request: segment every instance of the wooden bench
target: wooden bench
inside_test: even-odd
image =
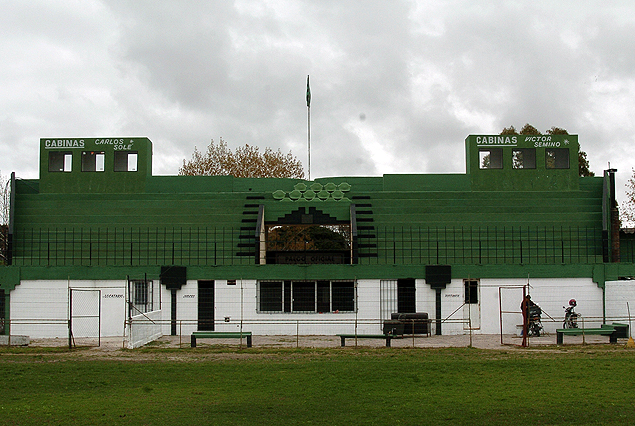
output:
[[[557,344],[559,345],[563,344],[563,339],[564,335],[608,335],[610,343],[617,343],[617,332],[615,327],[611,325],[602,324],[600,328],[581,328],[559,329],[556,330],[557,336]]]
[[[239,339],[246,338],[248,348],[252,347],[252,332],[225,332],[203,331],[194,331],[191,336],[191,347],[195,349],[197,339],[206,338],[214,339],[215,338],[232,338]]]
[[[345,339],[349,338],[349,339],[353,338],[360,339],[385,339],[386,343],[386,347],[391,347],[391,340],[397,338],[401,338],[404,336],[392,334],[337,334],[341,340],[341,347],[345,347]]]

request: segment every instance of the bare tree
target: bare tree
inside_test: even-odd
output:
[[[629,179],[626,184],[626,192],[625,190],[626,200],[622,204],[620,210],[622,222],[627,222],[631,227],[635,222],[635,169],[632,169],[632,175]]]
[[[301,180],[304,176],[304,172],[300,161],[290,153],[285,155],[279,150],[275,151],[267,147],[264,152],[260,152],[258,147],[247,145],[238,148],[233,152],[227,147],[227,143],[221,138],[217,144],[212,140],[206,151],[202,153],[195,148],[192,159],[188,161],[184,160],[183,165],[179,170],[179,175],[230,175],[236,177],[254,177],[297,178]]]
[[[0,264],[7,264],[8,237],[9,212],[10,210],[10,179],[4,176],[0,172]]]

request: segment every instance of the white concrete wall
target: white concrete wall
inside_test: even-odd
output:
[[[631,280],[624,280],[622,281],[614,281],[606,282],[606,286],[605,301],[606,305],[605,309],[606,313],[607,323],[616,322],[629,324],[629,308],[630,310],[630,318],[635,318],[635,281]]]
[[[129,349],[140,347],[163,336],[161,321],[162,315],[162,311],[155,311],[135,316],[131,318],[128,324],[126,334],[126,347]]]
[[[522,287],[527,284],[527,279],[479,279],[479,306],[472,305],[469,310],[462,306],[464,302],[464,284],[462,279],[454,279],[441,292],[442,334],[463,334],[469,332],[468,322],[471,318],[473,334],[498,334],[501,330],[501,310],[509,312],[503,314],[503,334],[515,334],[517,324],[522,324],[522,317],[520,311],[520,303],[522,299]],[[559,278],[555,279],[529,279],[529,291],[533,301],[543,309],[542,321],[546,331],[554,333],[556,328],[562,328],[564,311],[563,306],[567,306],[570,299],[575,298],[579,304],[576,311],[584,316],[586,327],[598,327],[602,318],[602,290],[590,279]],[[435,318],[435,290],[431,289],[423,280],[417,280],[416,286],[417,304],[417,312],[428,312],[430,318]],[[436,323],[432,321],[432,333],[436,333]],[[501,292],[502,302],[500,302],[499,291],[500,287],[505,287]]]
[[[380,310],[380,280],[366,279],[357,281],[357,313],[316,313],[304,314],[282,313],[258,313],[257,280],[237,280],[235,285],[228,285],[226,280],[215,280],[215,330],[223,331],[250,331],[255,334],[273,335],[316,334],[332,335],[339,333],[377,333],[381,331]],[[441,291],[442,315],[442,335],[468,333],[468,321],[470,315],[474,334],[499,334],[501,327],[499,288],[505,287],[502,293],[503,316],[503,333],[516,334],[516,325],[522,323],[519,304],[522,298],[522,287],[527,284],[527,279],[480,279],[479,284],[479,304],[471,306],[469,310],[462,306],[464,301],[464,285],[462,279],[455,279]],[[555,332],[555,328],[561,328],[564,311],[562,307],[573,297],[578,301],[578,311],[585,316],[588,326],[598,326],[602,313],[602,291],[589,279],[529,279],[530,293],[533,299],[544,310],[543,321],[546,331]],[[178,334],[188,335],[197,328],[198,285],[196,281],[189,281],[177,294]],[[423,279],[417,279],[415,283],[417,312],[427,312],[430,318],[435,318],[435,291],[428,286]],[[169,334],[170,292],[164,289],[163,304],[164,334]],[[432,322],[432,332],[436,333],[436,323]],[[225,317],[229,318],[229,322],[224,322]]]
[[[554,279],[542,278],[530,279],[528,292],[531,296],[533,302],[542,308],[542,321],[545,331],[552,333],[558,328],[562,328],[564,313],[563,306],[567,306],[570,299],[576,299],[578,305],[576,311],[583,316],[586,327],[599,327],[602,321],[602,290],[591,279],[569,278],[560,278]],[[481,333],[486,334],[500,333],[501,326],[499,313],[501,309],[507,313],[503,314],[503,334],[515,334],[517,325],[522,323],[522,317],[520,309],[520,304],[522,300],[522,287],[527,284],[527,280],[493,279],[482,279],[480,283],[481,287],[481,295],[480,299],[482,306]],[[503,286],[501,293],[502,303],[499,302],[499,290]]]
[[[126,316],[125,297],[126,281],[78,280],[73,281],[59,280],[24,280],[10,294],[10,311],[11,333],[28,335],[32,338],[63,338],[68,337],[69,299],[69,286],[74,289],[88,289],[101,291],[101,337],[108,337],[123,336]]]
[[[268,335],[293,335],[297,333],[304,335],[332,334],[354,332],[356,313],[331,313],[333,312],[304,314],[284,313],[258,313],[257,282],[253,280],[237,280],[235,285],[229,285],[223,280],[216,280],[215,285],[215,302],[216,308],[215,317],[216,321],[224,321],[225,317],[229,317],[229,322],[216,322],[216,331],[239,331],[242,326],[242,331],[250,331],[255,334]],[[359,325],[358,333],[378,332],[377,325]],[[359,294],[368,297],[372,297],[371,290],[364,292],[359,289]],[[360,309],[357,315],[358,318],[363,318],[364,309]],[[378,302],[374,304],[377,318],[379,306]],[[364,302],[360,301],[360,306],[366,306]]]
[[[26,335],[36,338],[68,337],[68,281],[22,281],[10,294],[10,308],[11,334]]]
[[[380,280],[364,279],[357,282],[357,313],[319,313],[303,314],[258,312],[257,284],[256,280],[237,280],[235,285],[228,285],[226,280],[215,280],[215,317],[217,331],[250,331],[255,334],[303,335],[331,335],[339,333],[377,333],[381,331],[380,310]],[[126,281],[43,281],[23,281],[10,294],[10,319],[12,323],[12,334],[28,335],[32,338],[68,337],[68,287],[101,290],[101,336],[123,336],[127,313],[125,303]],[[602,290],[590,279],[529,279],[531,297],[543,310],[543,325],[549,333],[561,328],[565,305],[574,297],[578,303],[577,312],[583,316],[586,327],[597,327],[602,321]],[[503,314],[503,332],[510,335],[516,333],[516,325],[522,322],[519,305],[522,298],[522,286],[527,284],[527,279],[479,279],[479,305],[471,308],[473,333],[496,334],[500,332],[500,306],[509,313]],[[464,300],[463,279],[455,279],[441,292],[442,314],[442,334],[467,334],[468,311],[461,307]],[[198,307],[198,282],[190,279],[177,293],[177,334],[188,335],[197,329]],[[627,319],[626,300],[635,303],[635,283],[628,281],[607,282],[606,299],[607,318]],[[416,312],[427,312],[432,320],[435,316],[435,291],[421,279],[416,279]],[[152,315],[160,325],[160,333],[170,335],[170,291],[161,286],[161,307]],[[502,302],[499,298],[500,287],[506,288],[502,292]],[[436,325],[433,320],[432,329],[434,334]]]

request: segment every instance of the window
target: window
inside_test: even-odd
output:
[[[49,172],[72,172],[72,152],[68,151],[49,151]]]
[[[478,280],[464,280],[465,294],[465,304],[478,304]]]
[[[114,156],[114,171],[120,171],[127,172],[125,171],[133,172],[137,172],[138,152],[122,151],[115,151]]]
[[[105,164],[105,152],[87,152],[82,152],[82,162],[81,166],[82,168],[82,172],[103,172]]]
[[[515,169],[536,169],[536,159],[535,148],[519,148],[512,151],[512,167]]]
[[[130,314],[133,316],[143,313],[154,311],[153,296],[153,282],[144,280],[130,280],[129,285]]]
[[[546,169],[569,169],[569,148],[553,148],[551,149],[546,149],[545,153]]]
[[[259,283],[259,312],[305,312],[303,313],[355,311],[355,289],[353,281],[336,281],[322,280],[320,281],[268,281]]]
[[[492,148],[490,149],[485,149],[479,150],[479,164],[481,169],[503,169],[503,152],[502,148]]]

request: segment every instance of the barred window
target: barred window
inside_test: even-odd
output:
[[[283,304],[283,291],[282,282],[260,282],[260,311],[281,311]]]
[[[129,291],[130,313],[133,316],[142,313],[146,313],[155,310],[153,286],[153,282],[144,280],[131,280],[129,283]]]
[[[260,312],[302,312],[306,313],[325,312],[348,312],[355,311],[355,287],[353,281],[337,281],[321,280],[319,281],[264,281],[259,283],[258,304]]]

